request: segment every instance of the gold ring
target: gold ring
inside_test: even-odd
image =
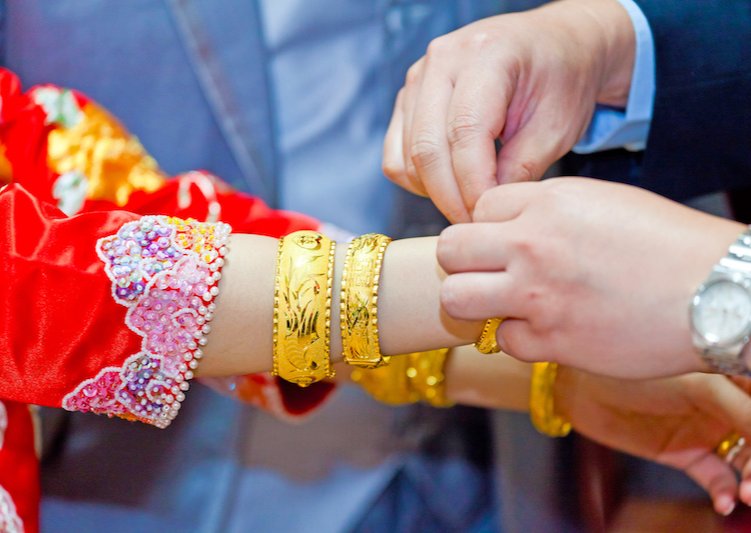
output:
[[[496,332],[498,328],[503,320],[503,318],[491,318],[486,321],[479,339],[474,345],[479,352],[485,354],[492,354],[500,352],[501,349],[496,340]]]
[[[715,453],[729,464],[733,462],[746,445],[746,438],[735,432],[733,432],[728,435],[719,443],[715,449]]]

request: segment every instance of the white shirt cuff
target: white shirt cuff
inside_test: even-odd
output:
[[[628,13],[634,27],[636,46],[634,67],[626,110],[598,105],[587,130],[573,149],[574,152],[583,154],[623,147],[632,150],[643,150],[646,143],[652,116],[655,87],[654,43],[652,33],[647,19],[634,0],[618,0]]]

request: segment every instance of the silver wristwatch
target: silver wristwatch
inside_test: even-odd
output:
[[[728,374],[749,374],[749,368],[745,351],[751,337],[751,229],[746,229],[729,248],[727,254],[713,268],[709,276],[697,290],[692,300],[690,308],[690,321],[692,329],[694,345],[706,363],[718,372]]]

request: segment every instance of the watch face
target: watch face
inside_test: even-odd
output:
[[[751,323],[751,294],[742,286],[730,280],[721,280],[706,285],[695,297],[692,314],[694,328],[705,341],[711,344],[722,345],[739,341],[747,334]]]

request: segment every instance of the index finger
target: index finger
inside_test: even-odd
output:
[[[453,170],[466,208],[471,212],[482,193],[497,184],[497,167],[495,143],[504,128],[515,84],[511,74],[501,68],[487,68],[486,62],[476,61],[473,65],[463,71],[456,81],[447,116],[447,135],[450,148]]]

